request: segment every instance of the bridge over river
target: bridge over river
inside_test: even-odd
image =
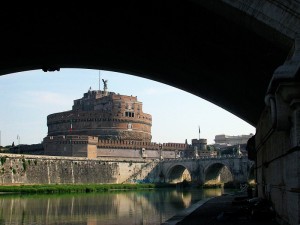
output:
[[[250,180],[254,179],[254,163],[246,157],[230,155],[232,156],[174,159],[164,160],[142,159],[138,160],[130,159],[90,159],[82,157],[41,156],[29,155],[7,154],[0,154],[0,184],[46,184],[69,183],[147,183],[155,182],[176,183],[185,180],[200,184],[209,183],[225,183],[230,181],[240,183],[248,182]]]
[[[186,158],[172,159],[157,161],[155,166],[152,165],[151,170],[146,171],[149,173],[145,176],[142,176],[141,173],[145,174],[145,168],[135,173],[126,180],[126,182],[152,182],[179,183],[185,180],[193,183],[204,184],[211,184],[232,182],[235,183],[245,183],[254,180],[254,161],[249,161],[247,157],[232,155],[224,156],[193,158]]]

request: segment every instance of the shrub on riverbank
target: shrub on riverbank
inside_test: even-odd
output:
[[[149,189],[160,188],[173,187],[167,184],[54,184],[52,185],[30,185],[8,186],[0,186],[0,192],[11,193],[19,193],[23,194],[28,193],[28,194],[47,193],[47,194],[54,193],[80,193],[99,192],[103,192],[113,190],[128,190]]]

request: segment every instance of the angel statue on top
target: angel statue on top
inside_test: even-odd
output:
[[[104,91],[107,91],[107,84],[108,80],[106,80],[102,79],[104,86]]]

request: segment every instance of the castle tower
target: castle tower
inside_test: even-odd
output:
[[[122,95],[107,91],[107,79],[104,83],[104,90],[93,90],[89,89],[88,92],[84,93],[82,98],[74,100],[72,110],[52,114],[47,116],[48,136],[69,135],[79,135],[94,136],[100,139],[113,140],[125,140],[134,141],[151,142],[152,135],[151,137],[152,116],[143,112],[142,107],[142,102],[138,101],[136,96],[130,96]]]

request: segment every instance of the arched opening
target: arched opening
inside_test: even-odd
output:
[[[10,147],[11,143],[25,145],[40,144],[43,139],[48,133],[47,126],[47,116],[52,114],[71,110],[73,101],[80,98],[91,87],[92,90],[104,89],[102,79],[108,80],[108,91],[115,92],[120,95],[137,96],[138,100],[143,102],[144,112],[149,113],[153,116],[153,125],[151,129],[152,141],[159,143],[166,143],[171,142],[184,144],[184,140],[189,141],[195,137],[195,128],[197,132],[197,125],[195,125],[195,118],[197,118],[197,123],[201,124],[201,137],[207,139],[208,144],[213,144],[216,133],[222,123],[222,132],[237,135],[247,133],[254,133],[255,128],[239,118],[217,106],[207,101],[189,93],[164,84],[136,76],[110,71],[100,70],[101,75],[99,80],[99,70],[83,69],[73,69],[63,68],[58,72],[44,72],[40,70],[35,70],[1,76],[1,81],[0,85],[2,92],[1,105],[7,105],[1,111],[2,118],[6,118],[1,121],[1,145]],[[101,120],[96,116],[99,121],[90,121],[82,120],[77,118],[72,121],[73,133],[77,135],[78,129],[75,128],[81,125],[86,129],[92,127],[88,124],[93,124],[95,129],[100,129],[106,126],[106,124],[113,124],[114,129],[118,123],[122,123],[121,119],[129,119],[121,115],[116,116],[119,121],[110,122]],[[59,129],[60,125],[55,123],[53,129]],[[70,124],[66,124],[66,128],[69,131]],[[136,127],[133,123],[131,128],[135,129]],[[93,119],[96,117],[85,115]],[[193,108],[193,110],[185,110],[188,108]],[[184,114],[185,120],[182,119]]]
[[[277,4],[271,4],[267,7],[242,3],[237,4],[221,2],[219,4],[203,3],[199,1],[180,1],[169,5],[172,10],[164,10],[165,6],[161,8],[145,7],[136,8],[131,4],[120,5],[98,13],[98,8],[82,10],[82,5],[77,9],[73,7],[69,14],[62,10],[41,10],[27,11],[22,8],[20,13],[12,13],[8,10],[3,10],[3,20],[2,32],[6,34],[3,41],[1,64],[1,75],[10,70],[18,71],[22,69],[39,68],[48,71],[58,70],[66,66],[84,66],[88,68],[112,68],[152,76],[156,75],[157,80],[173,84],[199,96],[204,96],[227,109],[242,117],[255,126],[258,122],[265,105],[264,99],[269,81],[274,71],[286,58],[299,29],[283,21],[292,21],[295,17],[295,24],[299,23],[297,16],[299,7],[285,5],[277,10],[265,10],[275,8]],[[16,132],[6,138],[9,143],[14,143],[11,137],[17,137],[18,145],[25,140],[25,135],[33,135],[24,128],[25,132],[21,136]],[[9,104],[4,104],[12,114],[14,113]],[[263,155],[262,164],[269,160]],[[281,21],[274,19],[284,14]],[[268,157],[269,146],[264,151]],[[32,123],[28,127],[40,127]],[[9,92],[3,91],[11,94],[14,88],[10,88]],[[100,28],[102,32],[92,32]],[[23,34],[20,42],[18,39],[21,33]],[[13,121],[3,116],[9,123]],[[184,114],[182,121],[189,116]],[[249,108],[249,103],[256,106]],[[177,109],[173,110],[167,114],[171,114]]]
[[[168,175],[168,177],[167,181],[170,183],[180,183],[186,181],[186,182],[190,182],[192,181],[190,173],[187,168],[181,165],[177,165],[172,168],[171,169]]]
[[[229,168],[223,164],[219,163],[216,163],[211,165],[206,169],[205,176],[205,185],[223,185],[226,183],[233,181],[233,176]]]

